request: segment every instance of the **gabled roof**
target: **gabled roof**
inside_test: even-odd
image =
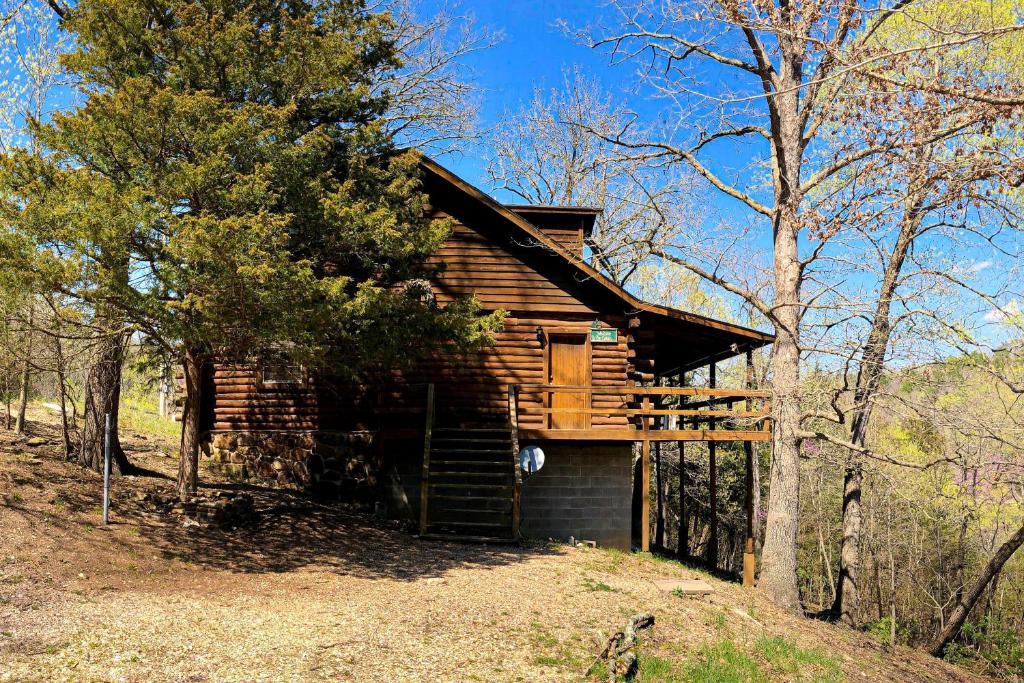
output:
[[[669,323],[673,321],[682,328],[703,328],[722,343],[714,345],[719,349],[708,353],[707,359],[720,360],[735,355],[748,348],[757,348],[774,342],[774,335],[700,315],[642,301],[612,281],[590,265],[580,256],[569,252],[520,215],[524,207],[520,206],[512,207],[504,205],[430,158],[416,150],[424,169],[445,181],[465,195],[479,203],[504,220],[515,230],[544,246],[594,286],[599,287],[621,300],[625,307],[636,313],[645,313]],[[575,207],[561,207],[582,212],[589,212],[596,216],[597,209],[582,209]]]

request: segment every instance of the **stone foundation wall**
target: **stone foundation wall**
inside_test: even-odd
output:
[[[631,545],[632,448],[630,443],[544,442],[539,444],[545,453],[546,461],[542,469],[524,480],[521,501],[521,527],[525,536],[565,541],[571,536],[578,540],[594,540],[601,546],[629,550]]]
[[[232,432],[215,432],[203,444],[204,453],[211,459],[213,467],[236,481],[251,481],[310,490],[325,496],[370,503],[378,496],[379,464],[375,454],[375,434],[371,432]]]

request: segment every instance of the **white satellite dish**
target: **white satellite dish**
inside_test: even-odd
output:
[[[545,455],[542,449],[537,446],[526,446],[519,451],[519,463],[522,470],[528,474],[532,474],[538,471],[543,467],[545,460]]]

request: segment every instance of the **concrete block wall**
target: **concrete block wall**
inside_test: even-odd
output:
[[[543,449],[546,459],[542,470],[524,479],[521,501],[521,529],[524,536],[541,539],[567,540],[570,535],[579,540],[594,540],[602,547],[613,547],[628,551],[631,544],[631,475],[632,449],[630,443],[570,442],[542,442],[537,444]]]

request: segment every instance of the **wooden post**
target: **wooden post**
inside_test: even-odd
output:
[[[655,530],[655,547],[660,548],[665,548],[665,506],[664,483],[663,466],[660,441],[655,441],[654,446],[656,497]]]
[[[677,441],[679,456],[679,526],[677,540],[677,555],[681,561],[689,557],[689,525],[686,502],[685,467],[685,441]],[[679,372],[679,387],[685,386],[685,373]],[[681,408],[685,403],[686,397],[681,395],[679,399]],[[679,417],[679,424],[680,428],[684,427],[683,418]]]
[[[753,454],[752,441],[746,440],[744,445],[746,473],[745,482],[746,496],[745,500],[746,516],[746,534],[743,558],[743,587],[753,587],[755,582],[756,564],[754,552],[754,517],[755,513],[753,505],[754,497],[753,489],[755,464]],[[752,350],[748,348],[746,352],[746,368],[745,379],[746,389],[752,389],[753,383],[753,365]],[[748,397],[746,401],[746,409],[749,413],[753,408],[753,401]]]
[[[518,459],[519,446],[518,437],[518,418],[517,395],[517,384],[508,384],[508,391],[510,438],[511,442],[514,477],[512,508],[512,528],[513,538],[520,539],[522,474]]]
[[[642,407],[644,414],[641,419],[643,438],[641,452],[641,470],[639,486],[641,490],[641,551],[646,552],[650,551],[650,441],[648,432],[649,418],[646,414],[651,410],[650,396],[645,395],[642,402]]]
[[[710,531],[707,552],[707,562],[710,568],[715,569],[718,565],[718,519],[717,480],[716,441],[708,441],[709,457],[709,496],[710,500],[709,517],[709,523]],[[711,389],[716,388],[716,363],[712,362],[709,366],[709,383]],[[710,417],[708,426],[709,432],[716,429],[716,418]]]
[[[653,444],[654,452],[656,495],[655,527],[654,542],[655,547],[661,549],[665,548],[665,508],[664,479],[661,442],[657,441]],[[659,416],[652,419],[652,425],[653,429],[665,428],[664,421],[666,417]],[[660,397],[654,405],[660,409],[665,408],[664,398]],[[655,385],[659,384],[657,379]]]
[[[428,519],[428,496],[431,441],[434,417],[434,384],[430,383],[427,387],[424,443],[420,487],[420,515],[419,526],[421,535],[427,533]]]

